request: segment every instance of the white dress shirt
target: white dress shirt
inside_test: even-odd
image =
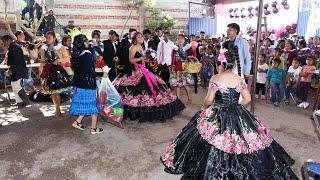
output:
[[[116,42],[112,42],[115,53],[117,52]]]
[[[157,54],[157,58],[158,64],[163,64],[161,65],[167,64],[169,67],[172,63],[172,55],[173,51],[175,48],[175,46],[173,42],[169,40],[170,41],[166,42],[163,40],[162,39],[158,45]]]
[[[145,51],[146,50],[150,48],[148,46],[149,40],[145,41],[144,42]]]

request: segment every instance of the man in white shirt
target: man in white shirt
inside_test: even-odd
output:
[[[171,67],[172,61],[172,54],[175,47],[174,43],[169,39],[169,32],[165,32],[163,35],[162,39],[158,45],[157,52],[157,60],[159,65],[158,69],[159,75],[165,82],[169,87],[171,87],[169,82],[170,74],[169,68]]]

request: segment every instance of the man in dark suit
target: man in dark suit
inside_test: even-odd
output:
[[[155,48],[156,47],[157,48],[159,43],[160,43],[162,35],[163,35],[163,32],[161,27],[157,27],[159,28],[156,28],[156,34],[153,38]],[[156,48],[155,50],[157,50]]]
[[[120,63],[118,64],[124,65],[124,70],[119,73],[125,72],[128,73],[130,73],[126,71],[126,70],[130,69],[126,67],[129,67],[131,65],[129,61],[129,49],[132,45],[132,36],[136,33],[138,32],[136,31],[138,30],[130,28],[132,29],[129,29],[129,32],[128,36],[123,38],[120,44],[119,49]]]
[[[114,30],[110,30],[112,31],[109,31],[109,39],[104,41],[103,42],[104,46],[103,57],[105,62],[107,66],[111,68],[111,69],[109,73],[109,79],[112,81],[116,78],[118,74],[117,71],[116,63],[114,60],[114,59],[118,54],[118,50],[119,48],[117,42],[118,38],[117,34]]]
[[[144,39],[144,43],[142,44],[142,48],[145,50],[150,49],[155,50],[158,48],[155,45],[154,41],[155,40],[151,39],[151,31],[149,29],[145,29],[143,32]]]

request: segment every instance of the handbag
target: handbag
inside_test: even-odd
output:
[[[197,58],[193,57],[194,58],[189,58],[188,61],[182,63],[184,64],[182,65],[185,72],[192,73],[199,73],[201,70],[202,65]]]
[[[67,72],[59,65],[52,65],[47,81],[47,84],[50,90],[54,90],[66,88],[70,87],[72,82],[71,83],[71,79]]]

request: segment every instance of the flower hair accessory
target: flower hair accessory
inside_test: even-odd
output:
[[[227,51],[227,49],[223,48],[225,49],[221,49],[219,54],[218,59],[221,63],[227,63],[227,60],[225,54]]]

